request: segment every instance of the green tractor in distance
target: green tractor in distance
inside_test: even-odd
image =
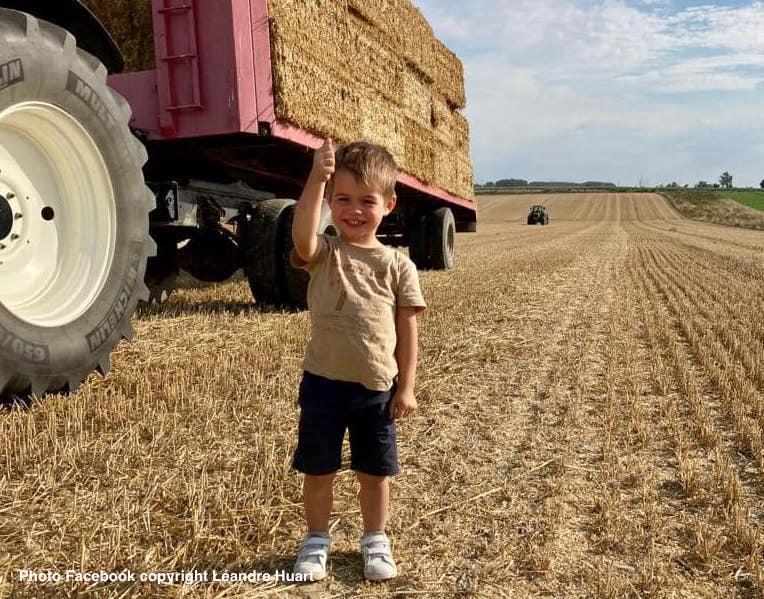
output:
[[[545,225],[549,224],[549,216],[545,206],[539,205],[534,205],[528,215],[527,220],[527,225],[540,224]]]

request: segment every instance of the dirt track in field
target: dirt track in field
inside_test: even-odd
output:
[[[764,234],[683,220],[661,197],[647,194],[567,194],[480,197],[480,233],[459,235],[455,270],[420,274],[429,309],[421,320],[418,414],[400,427],[401,475],[395,479],[389,528],[402,575],[392,583],[363,583],[357,547],[360,530],[352,473],[340,473],[336,494],[330,580],[310,586],[223,583],[167,586],[148,584],[95,586],[98,596],[233,597],[277,593],[284,596],[394,595],[505,597],[758,597],[764,584],[761,537],[764,523]],[[306,314],[268,314],[251,307],[245,282],[177,292],[169,303],[136,319],[137,340],[114,353],[112,371],[104,380],[95,376],[73,397],[51,399],[31,410],[0,414],[0,597],[73,595],[88,585],[18,584],[18,568],[151,572],[193,570],[272,571],[290,567],[300,534],[299,478],[288,471],[297,414],[294,399],[308,323]],[[552,219],[549,226],[525,226],[528,208],[545,203]]]

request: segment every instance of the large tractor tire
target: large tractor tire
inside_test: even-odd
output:
[[[121,339],[133,336],[130,321],[139,300],[149,299],[144,279],[147,260],[156,248],[149,235],[148,213],[153,207],[153,196],[144,183],[141,167],[146,160],[146,151],[127,127],[132,112],[125,100],[106,85],[107,70],[96,58],[77,48],[74,37],[63,29],[20,12],[0,8],[0,216],[0,255],[0,395],[74,390],[92,370],[108,371],[110,352]]]
[[[294,309],[305,309],[307,305],[307,291],[309,276],[305,270],[292,267],[290,263],[290,256],[294,246],[291,233],[292,224],[296,202],[286,199],[273,199],[258,203],[253,216],[246,255],[246,272],[252,293],[256,300],[265,304]],[[331,221],[331,214],[325,204],[322,209],[318,233],[336,235],[336,230]]]

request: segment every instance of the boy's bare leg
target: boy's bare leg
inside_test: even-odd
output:
[[[305,475],[303,487],[304,506],[307,525],[309,532],[324,532],[328,533],[329,527],[329,520],[333,502],[333,482],[336,472],[325,475]]]
[[[360,486],[359,499],[364,528],[364,532],[381,532],[385,530],[389,504],[389,476],[375,476],[356,471]]]

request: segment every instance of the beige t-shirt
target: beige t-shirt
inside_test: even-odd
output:
[[[420,288],[416,267],[408,257],[389,247],[362,248],[345,243],[339,237],[320,235],[318,250],[312,261],[307,265],[293,252],[291,258],[293,266],[305,268],[311,276],[306,298],[311,315],[312,332],[303,363],[303,368],[311,373],[331,379],[359,383],[370,390],[388,390],[398,372],[395,351],[397,339],[395,318],[397,307],[426,307]]]

